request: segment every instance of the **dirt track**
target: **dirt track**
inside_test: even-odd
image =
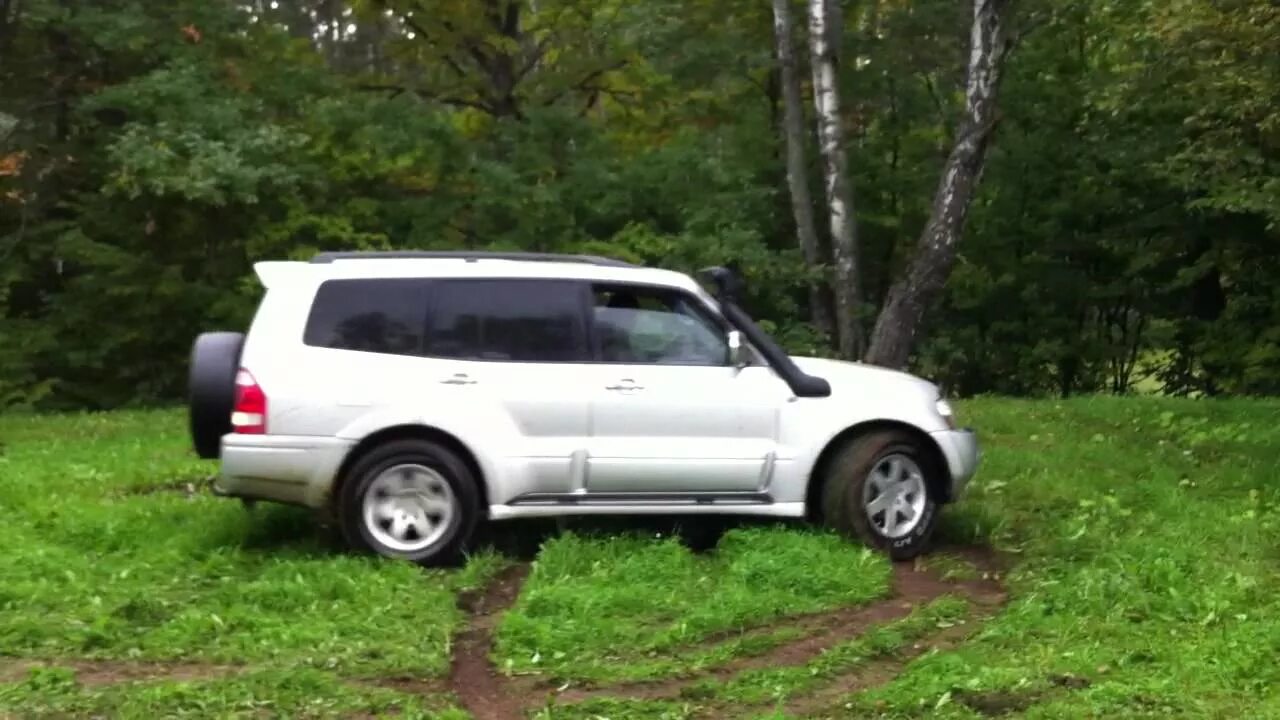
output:
[[[784,621],[801,629],[801,636],[758,655],[739,658],[702,673],[668,680],[587,688],[554,688],[545,681],[506,677],[497,672],[490,661],[493,631],[503,612],[515,602],[528,567],[518,565],[499,575],[481,595],[464,598],[460,603],[469,614],[467,626],[460,634],[454,650],[449,689],[477,720],[506,720],[525,717],[527,712],[551,702],[561,706],[598,698],[668,699],[682,697],[691,686],[709,680],[726,681],[743,672],[755,669],[803,665],[828,649],[860,636],[875,627],[906,617],[912,609],[949,593],[967,600],[973,608],[965,624],[946,628],[891,655],[867,662],[825,684],[821,689],[787,705],[788,711],[802,716],[822,712],[845,695],[888,682],[898,675],[909,661],[933,649],[945,649],[959,644],[1003,604],[1007,596],[1000,582],[1003,566],[991,552],[976,547],[951,551],[962,555],[980,576],[975,580],[947,581],[936,571],[918,568],[915,563],[895,563],[892,592],[889,598],[866,606],[845,608]]]
[[[549,679],[504,676],[492,665],[493,634],[504,612],[515,603],[530,569],[527,563],[514,564],[497,575],[483,591],[464,593],[457,601],[467,620],[453,643],[449,680],[397,677],[345,681],[357,685],[374,685],[414,694],[451,693],[476,720],[507,720],[526,717],[528,712],[552,704],[562,706],[599,698],[672,699],[683,697],[695,686],[709,681],[726,682],[744,672],[766,668],[802,666],[838,644],[853,640],[874,628],[906,617],[915,608],[949,593],[967,601],[971,609],[965,623],[942,629],[889,655],[879,656],[826,680],[819,688],[787,703],[787,712],[804,717],[832,711],[845,696],[892,681],[911,660],[931,650],[951,648],[961,643],[1003,604],[1007,597],[1000,580],[1004,566],[994,554],[982,548],[947,549],[963,557],[979,579],[946,581],[938,571],[920,568],[914,563],[894,564],[891,596],[875,603],[780,620],[774,627],[785,624],[798,632],[798,637],[755,655],[739,657],[711,669],[671,679],[596,687],[554,686]],[[142,680],[203,680],[244,672],[243,666],[193,663],[62,660],[54,664],[75,669],[77,682],[88,687]],[[50,663],[0,659],[0,681],[16,680],[32,668]],[[730,638],[730,632],[703,640],[709,646]],[[746,634],[763,634],[771,627],[749,630]],[[992,702],[986,697],[972,699],[974,703]]]

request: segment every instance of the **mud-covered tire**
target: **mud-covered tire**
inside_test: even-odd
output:
[[[940,508],[936,492],[943,469],[939,467],[935,454],[915,437],[901,431],[876,431],[854,438],[839,450],[825,469],[821,502],[822,518],[827,525],[874,548],[884,551],[895,560],[911,559],[926,551],[937,524]],[[881,492],[890,492],[881,503],[900,498],[900,502],[875,513],[869,510],[869,500],[881,499]],[[896,524],[890,534],[885,533],[889,524],[884,515],[890,511]],[[907,469],[894,477],[895,467]],[[904,479],[914,469],[916,478]]]
[[[431,566],[451,564],[457,561],[473,537],[482,511],[478,480],[464,461],[448,448],[427,440],[393,440],[370,450],[354,462],[343,480],[336,511],[342,533],[348,545],[354,550]],[[397,538],[397,529],[419,526],[416,537]],[[435,524],[447,525],[433,538]],[[378,493],[398,488],[400,493]],[[405,473],[417,479],[403,480]],[[444,510],[446,503],[450,508],[447,514]]]
[[[231,418],[236,392],[235,382],[245,338],[242,332],[208,332],[198,336],[193,344],[190,360],[188,383],[188,407],[190,434],[195,451],[202,459],[214,459],[220,456],[222,436],[231,431]]]

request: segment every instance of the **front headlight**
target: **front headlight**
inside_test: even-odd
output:
[[[936,402],[935,408],[938,413],[944,420],[949,428],[953,429],[957,428],[956,424],[954,412],[949,402],[944,398],[939,398]]]

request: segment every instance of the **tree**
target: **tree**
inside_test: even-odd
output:
[[[830,351],[808,308],[826,309],[835,335],[833,291],[856,289],[863,308],[887,306],[884,329],[913,328],[892,352],[959,395],[1131,392],[1135,386],[1180,394],[1280,394],[1280,182],[1280,9],[1270,0],[1019,0],[1018,13],[1040,27],[1001,73],[1008,0],[980,3],[975,63],[963,62],[976,7],[951,0],[789,3],[822,13],[813,77],[807,67],[808,21],[779,33],[779,4],[743,0],[190,0],[0,0],[0,407],[97,408],[178,400],[190,341],[199,330],[243,327],[261,294],[251,263],[343,249],[493,249],[599,253],[684,271],[735,259],[748,279],[744,301],[763,326],[797,355]],[[855,150],[843,191],[858,197],[824,218],[831,202],[813,183],[839,177],[844,153],[808,154],[809,199],[788,189],[805,177],[804,151],[814,136],[826,150]],[[827,241],[833,217],[856,239],[852,282],[838,282]],[[990,144],[997,82],[1002,109],[998,144]],[[812,303],[815,266],[831,274]]]
[[[809,40],[814,89],[815,116],[820,151],[823,161],[824,187],[828,211],[834,269],[838,350],[844,358],[857,358],[863,349],[863,335],[860,322],[861,284],[855,209],[847,168],[841,113],[838,74],[838,44],[832,40],[841,34],[837,0],[809,0]]]
[[[586,110],[610,89],[610,76],[627,67],[629,61],[617,25],[622,11],[618,5],[579,0],[551,0],[531,3],[518,0],[468,0],[431,6],[412,0],[354,0],[369,22],[391,17],[403,27],[397,41],[400,70],[365,87],[396,92],[409,91],[447,106],[477,110],[497,119],[525,119],[532,109],[571,102]]]
[[[791,12],[788,0],[773,0],[774,31],[783,109],[783,122],[780,128],[785,149],[787,186],[798,240],[807,266],[811,269],[823,266],[824,259],[815,224],[811,193],[809,187],[805,143],[804,117],[799,76],[793,46]],[[810,316],[817,330],[824,335],[833,335],[834,328],[822,283],[816,277],[810,282],[808,290]]]
[[[979,184],[989,144],[998,120],[997,95],[1004,64],[1011,46],[1007,26],[1012,0],[974,0],[965,88],[965,110],[956,131],[954,145],[945,163],[934,197],[930,216],[920,237],[917,250],[904,277],[892,286],[875,325],[866,359],[870,363],[897,368],[905,367],[918,336],[926,310],[941,292],[954,265],[969,209]]]

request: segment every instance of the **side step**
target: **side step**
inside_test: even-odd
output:
[[[553,493],[529,493],[510,500],[508,504],[512,506],[548,505],[571,506],[652,505],[773,505],[773,500],[768,494],[755,492],[700,493],[663,493],[641,492],[615,493],[588,493],[567,494]]]

